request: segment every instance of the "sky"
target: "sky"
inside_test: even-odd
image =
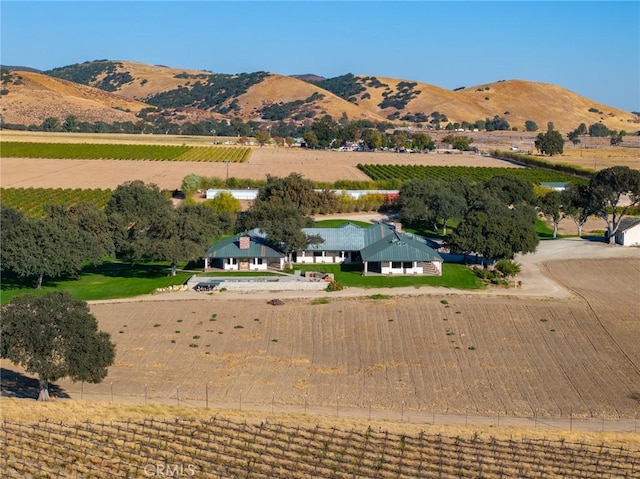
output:
[[[600,103],[630,111],[640,111],[640,1],[373,1],[240,1],[46,1],[0,0],[0,64],[26,66],[43,70],[99,59],[134,61],[180,68],[209,70],[220,74],[264,71],[286,75],[311,73],[327,77],[352,74],[386,77],[422,82],[449,89],[511,79],[553,83]]]

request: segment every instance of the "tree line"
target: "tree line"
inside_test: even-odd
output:
[[[475,253],[491,260],[513,259],[515,254],[533,252],[538,244],[535,222],[538,210],[550,219],[554,226],[554,238],[557,234],[559,220],[570,216],[578,227],[578,236],[582,236],[582,227],[590,216],[597,216],[603,219],[607,224],[606,240],[613,241],[623,219],[634,205],[640,203],[640,172],[623,166],[616,166],[597,172],[587,185],[569,184],[564,192],[550,191],[538,197],[534,193],[533,184],[514,177],[496,176],[486,181],[476,182],[463,178],[448,180],[414,180],[407,183],[400,189],[399,204],[399,213],[401,221],[408,226],[421,230],[431,230],[446,237],[451,250],[466,254]],[[458,223],[454,231],[447,236],[447,229],[454,219]],[[628,195],[629,201],[621,206],[622,195]]]

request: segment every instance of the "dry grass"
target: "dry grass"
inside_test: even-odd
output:
[[[390,89],[369,87],[358,95],[357,104],[338,97],[327,91],[322,92],[325,97],[312,105],[318,119],[327,114],[337,119],[345,114],[351,119],[369,119],[375,121],[388,121],[388,116],[394,112],[431,114],[436,111],[446,115],[453,122],[484,120],[499,115],[507,119],[511,125],[522,131],[527,120],[534,120],[542,130],[550,120],[558,130],[565,132],[575,129],[580,123],[590,124],[601,122],[616,130],[636,131],[640,126],[638,118],[628,112],[601,104],[555,85],[518,80],[504,81],[469,87],[458,92],[423,83],[417,83],[413,90],[422,92],[402,109],[388,108],[381,110],[379,106],[384,91],[398,93],[397,84],[407,80],[379,77]],[[117,95],[107,93],[98,89],[56,80],[37,73],[19,72],[25,79],[21,86],[9,85],[10,94],[3,96],[4,118],[7,123],[39,124],[48,116],[63,117],[72,113],[83,121],[138,121],[134,114],[146,105],[133,101],[185,85],[196,80],[175,77],[181,72],[204,75],[208,72],[126,62],[116,68],[120,72],[128,72],[135,80],[120,87]],[[288,76],[273,74],[264,81],[253,86],[238,99],[240,117],[245,121],[259,119],[259,110],[268,104],[304,100],[321,89],[314,85]],[[185,109],[182,113],[191,121],[198,121],[208,117],[220,118],[219,114],[193,109]],[[114,110],[115,106],[131,110],[131,114]],[[361,98],[367,92],[372,98]],[[603,113],[588,112],[594,108]]]
[[[0,401],[0,416],[2,420],[30,424],[45,420],[58,423],[73,424],[86,422],[135,421],[149,419],[164,420],[185,419],[206,420],[213,416],[229,419],[236,422],[258,423],[265,420],[303,428],[312,428],[318,425],[327,428],[351,429],[363,431],[369,428],[385,431],[395,434],[405,434],[416,435],[421,432],[450,436],[470,436],[476,433],[503,439],[518,439],[522,438],[537,439],[564,440],[596,445],[604,443],[611,445],[619,444],[628,447],[640,447],[640,436],[634,433],[616,432],[592,432],[560,430],[540,424],[537,429],[516,427],[478,426],[448,426],[425,423],[419,424],[388,419],[363,419],[299,413],[287,413],[250,410],[207,408],[158,404],[134,404],[95,402],[76,400],[56,400],[45,402],[2,397]]]

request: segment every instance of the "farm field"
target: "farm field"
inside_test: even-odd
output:
[[[514,176],[522,180],[536,184],[540,182],[559,182],[580,181],[586,184],[586,180],[577,180],[575,176],[538,168],[505,168],[491,167],[445,166],[397,165],[358,164],[358,168],[374,180],[386,180],[399,179],[405,181],[418,179],[423,180],[445,180],[455,178],[465,178],[475,181],[486,181],[498,175],[505,175]]]
[[[380,152],[372,153],[339,152],[288,148],[252,148],[247,161],[242,163],[200,162],[96,160],[62,160],[38,158],[2,158],[0,177],[0,186],[7,188],[27,187],[54,188],[114,188],[127,181],[140,180],[157,184],[162,189],[179,189],[185,175],[194,174],[202,176],[226,178],[228,172],[229,177],[256,179],[265,179],[267,175],[286,176],[292,173],[301,173],[304,177],[314,181],[331,182],[343,180],[367,181],[371,179],[357,168],[358,163],[438,165],[513,167],[511,163],[475,155],[409,154]]]
[[[199,300],[189,296],[182,300],[96,302],[90,306],[103,328],[117,343],[117,361],[102,384],[82,386],[65,380],[57,382],[63,392],[78,400],[81,394],[105,398],[112,392],[123,401],[141,401],[147,384],[149,398],[163,402],[179,400],[203,402],[207,393],[210,404],[249,404],[285,406],[335,407],[337,400],[341,407],[412,411],[429,410],[444,413],[491,415],[602,417],[632,419],[639,409],[640,353],[634,340],[640,333],[640,318],[634,284],[640,273],[640,263],[631,251],[630,257],[606,260],[545,262],[547,273],[579,295],[565,299],[548,300],[502,296],[433,294],[371,298],[366,296],[334,298],[327,292],[325,301],[287,297],[283,306],[267,306],[265,295],[238,296],[216,293]]]
[[[195,147],[187,146],[126,144],[57,143],[29,142],[13,142],[3,141],[0,145],[3,157],[29,158],[70,159],[102,159],[135,160],[175,161],[208,162],[241,162],[246,160],[250,152],[249,148],[242,147],[220,146]]]
[[[616,477],[631,477],[640,465],[640,453],[634,443],[601,444],[595,441],[540,436],[527,437],[496,431],[484,435],[480,433],[443,433],[428,425],[419,430],[406,424],[400,433],[384,422],[349,423],[326,420],[312,421],[305,415],[290,416],[272,415],[265,419],[246,414],[215,411],[213,415],[185,416],[184,408],[153,408],[154,417],[124,419],[123,415],[140,413],[151,408],[119,408],[121,417],[115,421],[98,420],[57,422],[46,417],[35,422],[4,421],[0,441],[5,453],[2,459],[3,470],[10,475],[25,477],[37,471],[37,477],[93,477],[97,478],[166,476],[170,470],[172,476],[255,478],[400,478],[437,477],[445,479],[464,477],[507,478],[539,477],[557,478]],[[102,417],[115,411],[85,402],[86,407],[95,411]],[[157,417],[164,412],[174,417]],[[65,410],[64,406],[56,409],[58,414]]]

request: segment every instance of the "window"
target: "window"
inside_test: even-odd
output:
[[[394,269],[400,269],[402,266],[402,262],[392,262],[391,264],[391,268]]]

